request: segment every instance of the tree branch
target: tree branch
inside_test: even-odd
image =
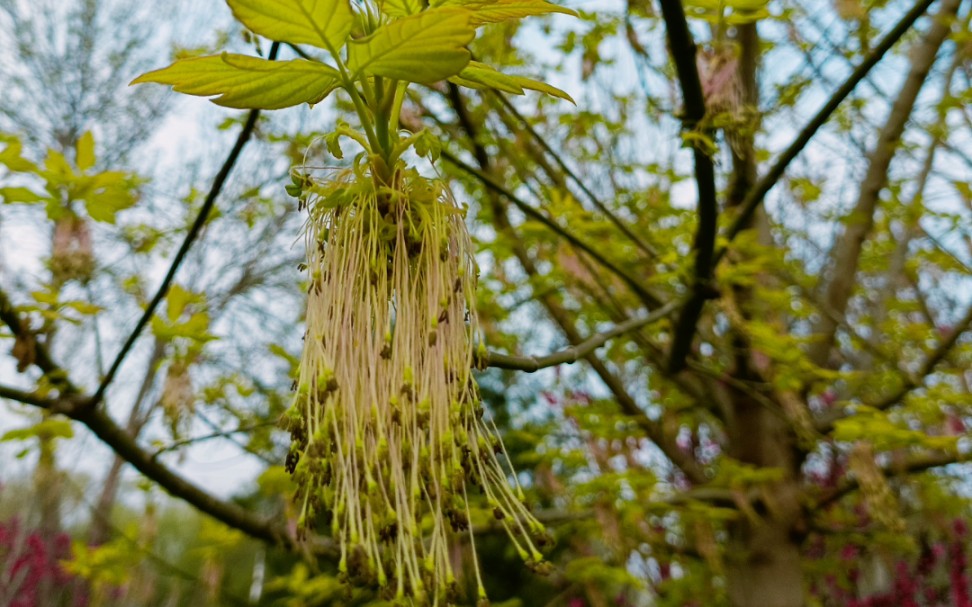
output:
[[[510,114],[534,140],[554,161],[563,172],[585,195],[592,204],[640,250],[646,255],[653,258],[659,257],[659,253],[647,242],[639,236],[595,195],[587,185],[566,163],[563,158],[533,127],[530,123],[516,108],[503,93],[497,90],[490,91],[501,103],[506,112]]]
[[[193,436],[172,442],[157,449],[151,453],[151,458],[154,460],[158,459],[163,454],[180,449],[186,446],[219,438],[229,437],[235,434],[242,433],[246,433],[257,429],[276,425],[276,422],[266,421],[236,428],[231,430],[215,431],[209,434]]]
[[[59,399],[45,399],[35,394],[0,385],[0,397],[14,400],[54,412],[62,412],[70,418],[83,424],[99,439],[146,477],[152,480],[172,496],[187,502],[198,510],[233,528],[241,531],[254,538],[296,552],[300,546],[286,529],[270,520],[259,517],[237,505],[217,498],[188,481],[157,460],[156,455],[143,450],[130,435],[104,412],[99,409],[77,407],[75,399],[66,404]],[[333,556],[337,553],[333,545],[320,538],[315,544],[315,553],[321,556]]]
[[[726,240],[731,241],[747,226],[754,212],[764,200],[766,195],[782,177],[790,163],[797,157],[840,105],[856,88],[869,72],[925,12],[935,0],[919,0],[916,4],[882,39],[865,59],[852,73],[848,78],[831,96],[812,119],[806,124],[794,140],[781,155],[765,175],[759,180],[739,206],[739,211],[726,232]],[[718,262],[724,255],[727,249],[723,246],[716,254],[714,261]]]
[[[676,373],[685,367],[685,363],[705,301],[717,296],[711,284],[718,213],[717,208],[714,164],[710,155],[700,142],[692,142],[698,201],[698,224],[693,244],[694,258],[693,294],[683,309],[675,327],[668,363],[669,373]],[[680,0],[660,0],[662,15],[665,22],[671,57],[676,67],[684,104],[683,127],[687,132],[697,129],[705,116],[706,108],[696,62],[696,47]]]
[[[882,473],[887,477],[915,474],[954,464],[967,463],[972,461],[972,453],[955,453],[935,452],[913,457],[905,462],[883,468]],[[842,484],[819,497],[810,511],[818,511],[859,489],[859,484],[856,478],[845,478]]]
[[[285,529],[269,520],[258,517],[235,504],[218,499],[183,478],[155,459],[152,455],[141,448],[129,434],[100,409],[87,408],[71,413],[70,417],[82,423],[102,441],[145,476],[152,480],[174,497],[181,499],[214,518],[257,539],[292,550],[297,550],[296,542]]]
[[[39,395],[35,392],[29,392],[0,384],[0,398],[3,398],[38,407],[47,409],[51,408],[52,403],[47,399]]]
[[[678,469],[693,483],[700,484],[706,480],[705,475],[691,454],[681,450],[672,436],[668,434],[662,424],[649,418],[626,389],[622,382],[601,359],[591,353],[585,357],[589,364],[615,398],[622,412],[631,418],[666,457]],[[478,176],[486,176],[490,181],[482,181],[490,195],[495,224],[500,234],[511,241],[513,253],[526,273],[531,276],[537,275],[537,268],[509,222],[505,207],[497,194],[501,193],[487,185],[491,183],[506,191],[485,173],[490,169],[489,155],[478,141],[478,131],[467,111],[461,93],[456,89],[450,97],[462,129],[467,133],[473,149],[473,153],[483,170],[470,173]],[[561,329],[568,341],[573,344],[580,344],[583,340],[572,320],[570,314],[557,300],[555,294],[543,294],[538,297],[552,319]]]
[[[0,287],[0,318],[10,329],[17,340],[30,344],[29,348],[31,353],[24,362],[35,365],[41,370],[48,381],[64,395],[75,395],[79,393],[78,389],[70,380],[66,371],[53,361],[45,345],[37,340],[36,336],[29,328],[29,324],[23,321],[20,317],[6,293]]]
[[[658,308],[662,305],[658,298],[645,289],[640,283],[599,252],[593,246],[586,243],[528,204],[506,188],[484,171],[469,165],[447,150],[442,149],[441,155],[443,159],[476,178],[488,189],[512,202],[526,216],[540,223],[572,245],[588,254],[591,258],[621,279],[642,301],[649,308]]]
[[[876,402],[867,405],[871,407],[883,411],[888,409],[901,402],[907,394],[923,385],[925,380],[952,350],[962,335],[966,333],[972,325],[972,304],[965,314],[932,352],[928,354],[917,373],[905,375],[905,379],[898,389],[890,393]],[[840,409],[828,416],[819,420],[816,424],[817,429],[822,432],[829,432],[833,427],[834,423],[848,415],[846,409]]]
[[[214,179],[201,208],[180,247],[173,259],[163,280],[136,325],[116,356],[92,397],[84,406],[88,408],[94,408],[103,400],[105,392],[115,377],[120,367],[142,332],[151,320],[157,308],[166,295],[181,264],[206,223],[218,197],[243,148],[250,139],[261,110],[253,109],[249,113],[232,149]],[[274,41],[267,56],[271,61],[276,58],[280,44]]]
[[[871,231],[881,192],[888,183],[888,169],[895,155],[902,135],[939,50],[949,34],[951,27],[950,17],[955,15],[961,0],[943,0],[938,14],[922,39],[913,49],[910,69],[872,151],[869,155],[867,172],[862,181],[857,201],[842,234],[834,245],[830,259],[830,267],[834,269],[834,275],[827,286],[824,301],[828,308],[840,314],[844,313],[854,290],[859,260],[864,241]],[[820,367],[827,363],[838,325],[827,315],[822,315],[814,330],[818,337],[809,349],[809,359]]]
[[[544,368],[565,364],[571,364],[591,354],[611,339],[626,333],[637,330],[668,315],[683,304],[675,301],[653,311],[650,315],[637,318],[633,318],[618,324],[608,330],[594,335],[580,343],[560,351],[543,356],[528,356],[524,357],[514,356],[493,352],[488,353],[485,363],[487,367],[516,370],[532,373]]]

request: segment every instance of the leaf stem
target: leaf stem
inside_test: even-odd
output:
[[[389,136],[389,128],[388,103],[385,102],[385,95],[384,79],[379,76],[375,76],[374,81],[374,98],[372,105],[374,111],[377,137],[381,146],[379,151],[386,162],[389,160],[392,148]]]

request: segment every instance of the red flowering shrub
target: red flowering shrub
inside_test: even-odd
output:
[[[56,605],[83,607],[88,603],[83,582],[68,573],[60,563],[71,556],[71,538],[65,533],[58,533],[46,538],[40,530],[28,530],[16,519],[0,522],[0,604],[12,607],[44,607]]]

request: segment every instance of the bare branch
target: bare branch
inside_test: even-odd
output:
[[[90,400],[85,406],[93,409],[103,400],[105,392],[141,333],[151,320],[157,308],[166,295],[182,262],[208,220],[211,211],[229,175],[236,163],[243,148],[250,139],[261,110],[255,109],[250,111],[233,147],[214,179],[201,208],[173,260],[162,282],[129,336],[116,356],[112,364]],[[279,49],[279,43],[274,42],[270,50],[268,58],[274,61]]]
[[[694,256],[693,295],[683,309],[674,330],[668,365],[669,372],[676,373],[684,368],[696,327],[706,300],[716,296],[711,284],[718,213],[717,208],[714,164],[712,158],[701,142],[694,142],[693,147],[698,203],[698,224],[693,245]],[[681,0],[660,0],[662,15],[665,22],[670,54],[676,67],[684,104],[683,126],[687,132],[698,128],[705,115],[706,109],[696,61],[696,46],[688,26]]]
[[[492,352],[488,353],[485,365],[489,367],[521,371],[532,373],[544,368],[565,364],[571,364],[589,355],[613,338],[638,329],[667,316],[683,304],[676,301],[668,304],[643,317],[633,318],[618,324],[606,331],[594,335],[580,343],[560,351],[543,356],[531,356],[521,357]]]
[[[766,195],[782,177],[790,163],[795,159],[846,98],[851,94],[870,71],[923,14],[935,0],[920,0],[882,39],[865,59],[804,127],[765,175],[759,180],[739,206],[739,213],[726,231],[726,240],[731,241],[747,226],[754,212],[762,203]],[[727,248],[723,247],[716,254],[716,263],[724,256]]]
[[[827,288],[824,301],[828,308],[840,314],[844,313],[854,289],[859,259],[864,243],[873,226],[875,212],[880,199],[880,193],[888,183],[888,168],[897,151],[898,144],[939,50],[951,31],[951,19],[956,13],[961,0],[944,0],[936,18],[914,50],[910,69],[869,158],[867,172],[862,182],[858,198],[845,229],[833,248],[829,265],[836,271]],[[815,331],[818,335],[809,352],[810,360],[822,367],[827,361],[838,325],[829,315],[822,315]]]
[[[493,192],[502,196],[511,202],[528,217],[540,223],[577,248],[583,251],[599,264],[619,277],[642,301],[649,308],[657,308],[662,305],[659,299],[626,272],[605,257],[593,246],[588,244],[528,204],[506,188],[490,175],[484,171],[469,165],[447,150],[441,150],[441,157],[448,162],[479,180],[486,187]]]

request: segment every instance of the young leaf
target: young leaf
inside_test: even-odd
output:
[[[17,186],[11,186],[7,187],[0,187],[0,202],[7,204],[12,203],[33,203],[42,201],[44,198],[25,187]]]
[[[117,213],[134,205],[138,199],[137,182],[133,181],[130,175],[120,171],[106,171],[92,176],[83,176],[74,183],[73,194],[77,199],[83,201],[89,216],[96,221],[110,223],[114,223]]]
[[[423,0],[385,0],[382,6],[382,11],[392,17],[398,18],[419,13],[423,8]]]
[[[525,17],[556,13],[560,13],[578,17],[578,13],[571,9],[554,4],[545,0],[444,0],[440,4],[444,6],[458,6],[464,8],[472,13],[471,23],[477,27],[484,24],[521,19]]]
[[[30,427],[16,429],[5,432],[0,438],[0,442],[16,441],[34,438],[46,439],[65,438],[73,438],[73,430],[70,421],[62,419],[53,418],[46,419]]]
[[[347,39],[354,22],[354,16],[349,0],[226,0],[236,18],[252,31],[271,40],[296,44],[308,44],[337,52]]]
[[[451,77],[449,81],[461,86],[478,89],[489,88],[508,93],[518,95],[524,94],[524,89],[535,90],[575,103],[573,99],[565,92],[551,85],[522,76],[504,74],[487,65],[472,60],[457,76]]]
[[[448,79],[452,83],[474,89],[492,89],[516,95],[523,95],[524,91],[522,87],[512,81],[512,77],[504,74],[489,66],[476,61],[472,61],[456,76]]]
[[[93,135],[90,131],[86,131],[78,140],[76,146],[76,165],[79,171],[85,171],[93,167],[95,163],[95,144]]]
[[[475,31],[470,22],[470,13],[464,10],[448,8],[429,10],[413,16],[403,18],[381,27],[367,38],[349,43],[349,65],[356,75],[361,73],[420,83],[432,83],[458,74],[469,62],[470,54],[465,47],[474,37]]]
[[[194,294],[175,283],[170,289],[166,296],[167,304],[167,315],[170,323],[175,323],[182,314],[186,307],[194,298]]]
[[[133,80],[132,84],[151,82],[173,85],[174,91],[201,96],[219,95],[213,102],[224,107],[245,108],[278,109],[305,103],[318,103],[337,86],[339,75],[335,69],[322,63],[300,59],[276,62],[243,55],[225,53],[218,56],[210,56],[180,60],[165,68],[146,73]]]
[[[22,143],[17,139],[10,136],[4,135],[0,137],[0,143],[6,144],[4,148],[0,151],[0,165],[5,165],[11,172],[36,172],[38,166],[22,157]]]

